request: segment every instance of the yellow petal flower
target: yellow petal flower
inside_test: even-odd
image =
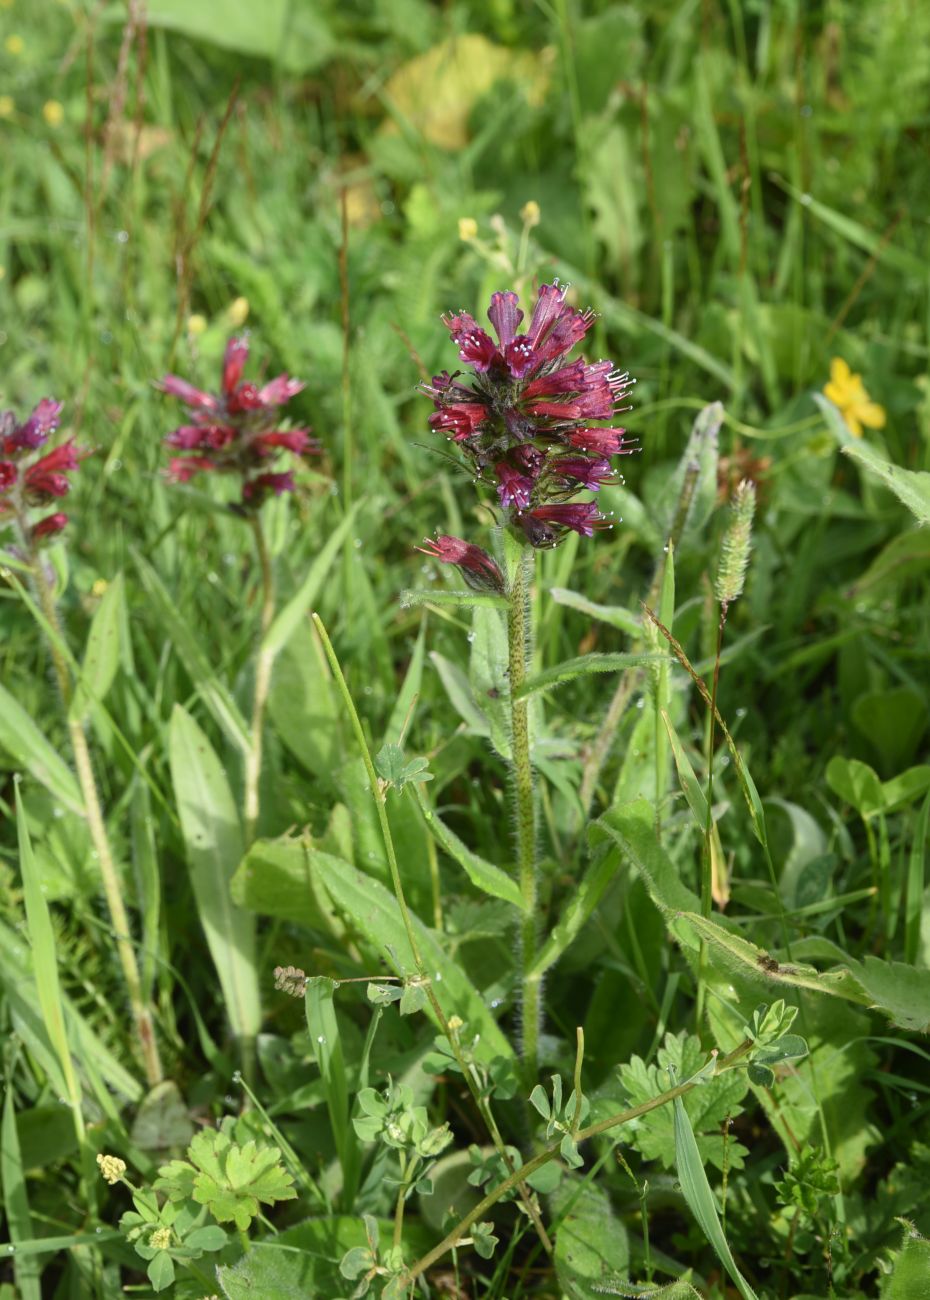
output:
[[[61,125],[64,118],[64,110],[61,104],[55,100],[49,100],[44,105],[42,111],[45,122],[51,127],[56,128]]]
[[[23,38],[17,34],[12,34],[6,38],[4,43],[5,49],[10,55],[17,56],[21,55],[25,47]]]
[[[871,401],[867,401],[858,407],[856,413],[862,424],[869,428],[880,429],[885,427],[886,421],[886,410],[879,404]]]
[[[838,384],[833,382],[828,382],[824,387],[823,392],[826,397],[838,407],[842,408],[845,404],[845,389]]]
[[[849,365],[843,358],[836,357],[831,360],[830,367],[830,376],[833,383],[841,386],[848,382],[851,373]]]
[[[862,425],[855,415],[848,410],[843,413],[845,421],[849,430],[853,437],[860,438],[863,436],[863,432]]]
[[[458,223],[458,231],[459,239],[464,242],[469,242],[475,239],[478,233],[478,226],[476,220],[470,217],[460,217]]]

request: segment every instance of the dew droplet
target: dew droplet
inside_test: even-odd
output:
[[[326,1038],[322,1035],[318,1035],[316,1040],[318,1044],[322,1045],[326,1043]]]

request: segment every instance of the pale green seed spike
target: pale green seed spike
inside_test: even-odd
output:
[[[730,521],[723,538],[715,585],[716,599],[726,607],[742,594],[751,550],[752,527],[756,503],[756,488],[751,481],[743,480],[736,489],[730,504]]]

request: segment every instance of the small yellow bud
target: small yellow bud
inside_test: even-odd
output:
[[[61,125],[64,118],[64,110],[60,102],[53,100],[48,100],[43,106],[42,112],[45,122],[51,127],[56,128]]]
[[[189,334],[193,336],[197,336],[204,333],[207,328],[207,319],[201,314],[194,314],[189,316],[187,322],[187,329]]]
[[[13,114],[15,110],[15,103],[12,96],[5,94],[0,96],[0,118],[10,118]]]
[[[22,37],[16,34],[12,34],[5,39],[4,46],[9,55],[18,56],[23,53],[25,46]]]
[[[449,1018],[448,1023],[449,1030],[454,1033],[461,1029],[464,1025],[464,1021],[457,1015],[454,1015]]]
[[[91,592],[96,597],[102,597],[108,589],[108,581],[103,578],[98,578],[92,585]]]
[[[172,1238],[172,1232],[171,1228],[166,1226],[155,1230],[149,1239],[149,1244],[153,1249],[160,1250],[165,1250],[170,1247]]]
[[[529,228],[535,227],[540,223],[541,217],[541,212],[539,204],[534,200],[530,200],[520,209],[520,215],[525,225]]]
[[[240,328],[245,322],[249,314],[250,306],[248,299],[243,296],[239,296],[232,302],[227,310],[227,319],[233,328]]]
[[[478,234],[478,225],[475,219],[470,217],[461,217],[458,222],[458,232],[460,240],[464,242],[469,242],[475,239]]]
[[[4,279],[6,274],[6,270],[4,266],[0,265],[0,282]]]
[[[96,1159],[101,1175],[108,1184],[113,1185],[121,1180],[127,1169],[126,1163],[121,1159],[112,1155],[98,1154]]]

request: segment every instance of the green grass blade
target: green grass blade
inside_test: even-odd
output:
[[[207,657],[190,631],[187,622],[178,612],[175,602],[155,571],[141,555],[136,554],[134,558],[145,588],[155,607],[155,611],[172,642],[200,698],[228,739],[244,753],[248,752],[250,745],[248,726],[228,689],[216,676]]]
[[[244,851],[238,812],[223,768],[206,735],[181,705],[175,705],[171,720],[169,739],[169,760],[196,904],[221,986],[228,1016],[235,1036],[245,1041],[254,1040],[261,1024],[261,1008],[255,961],[255,920],[251,914],[236,906],[230,894],[230,881]]]
[[[930,794],[928,794],[917,818],[909,858],[905,907],[905,961],[912,965],[916,964],[920,946],[920,934],[926,873],[925,869],[928,832],[930,828]]]
[[[599,903],[614,877],[621,861],[620,853],[606,853],[590,866],[572,891],[561,915],[553,927],[538,954],[530,973],[535,976],[544,974],[559,958],[575,939]]]
[[[84,1130],[80,1087],[73,1063],[66,1030],[63,1003],[58,973],[55,937],[48,906],[41,884],[38,869],[34,859],[26,818],[18,785],[15,796],[19,851],[27,929],[33,960],[34,975],[40,1009],[47,1034],[61,1071],[79,1143],[83,1144]]]
[[[596,603],[578,592],[561,587],[551,587],[549,593],[553,600],[562,606],[573,609],[590,617],[614,627],[637,639],[642,636],[642,625],[639,618],[623,606],[609,606]]]
[[[353,1208],[358,1186],[360,1167],[360,1151],[358,1139],[350,1120],[351,1103],[342,1042],[334,1004],[335,982],[324,977],[315,977],[308,981],[305,997],[305,1011],[311,1046],[322,1078],[330,1121],[343,1176],[342,1199],[348,1213]]]
[[[714,1196],[708,1181],[689,1118],[680,1097],[674,1099],[674,1127],[676,1164],[680,1186],[685,1199],[701,1230],[716,1252],[744,1300],[758,1300],[756,1294],[738,1269],[722,1229]]]
[[[281,650],[319,595],[331,567],[354,521],[362,502],[358,501],[331,534],[311,565],[298,591],[283,607],[273,621],[262,643],[262,650],[276,654]]]
[[[682,790],[698,827],[703,834],[707,824],[708,810],[706,797],[666,709],[662,708],[661,714],[668,735]]]
[[[383,738],[383,744],[401,744],[404,731],[412,719],[414,706],[421,690],[425,659],[426,623],[424,618],[407,669],[402,686],[392,709],[390,719]]]
[[[78,784],[70,769],[28,714],[4,686],[0,685],[0,744],[12,757],[16,764],[28,771],[57,798],[71,810],[83,816],[84,808]]]
[[[406,589],[401,592],[399,602],[402,608],[409,608],[421,606],[452,607],[480,607],[505,609],[509,606],[506,597],[484,592]]]
[[[12,1086],[8,1082],[0,1127],[0,1184],[2,1188],[4,1209],[11,1246],[18,1249],[20,1243],[32,1239],[33,1229],[17,1128]],[[18,1294],[22,1300],[41,1300],[40,1276],[41,1270],[35,1257],[28,1254],[21,1256],[17,1255],[13,1260]]]

